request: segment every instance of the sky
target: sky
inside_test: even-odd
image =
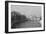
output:
[[[34,15],[38,17],[41,16],[41,6],[33,6],[21,5],[11,5],[11,11],[15,11],[21,13],[22,15],[26,15],[27,17],[31,17],[31,15]]]

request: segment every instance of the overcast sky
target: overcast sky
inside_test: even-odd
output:
[[[16,11],[21,13],[22,14],[27,15],[25,16],[35,15],[39,17],[41,14],[41,6],[32,6],[20,5],[11,5],[11,11]]]

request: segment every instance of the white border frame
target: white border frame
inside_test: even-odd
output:
[[[41,4],[29,4],[17,3],[9,3],[8,8],[9,12],[8,16],[9,16],[8,20],[9,18],[8,22],[9,20],[8,25],[8,31],[11,32],[16,31],[14,32],[19,31],[27,31],[38,30],[43,30],[44,28],[44,14],[43,16],[44,11],[43,7],[45,7]],[[25,28],[15,29],[11,29],[11,5],[23,5],[34,6],[41,6],[42,11],[41,9],[42,15],[42,22],[41,20],[42,27],[40,28]]]

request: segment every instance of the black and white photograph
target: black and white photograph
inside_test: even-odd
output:
[[[25,3],[24,2],[17,2],[15,1],[15,2],[10,2],[8,3],[8,7],[7,10],[5,8],[6,12],[8,11],[8,23],[7,23],[8,25],[6,27],[8,28],[8,32],[17,32],[17,31],[37,31],[38,30],[40,31],[41,30],[41,31],[44,30],[44,3],[43,4],[42,3],[40,4],[40,3],[37,3],[36,4],[32,2],[32,3],[31,2],[30,3],[29,2],[25,2]],[[6,4],[7,4],[7,3]],[[6,6],[7,7],[7,6]],[[8,27],[7,27],[8,26]]]

